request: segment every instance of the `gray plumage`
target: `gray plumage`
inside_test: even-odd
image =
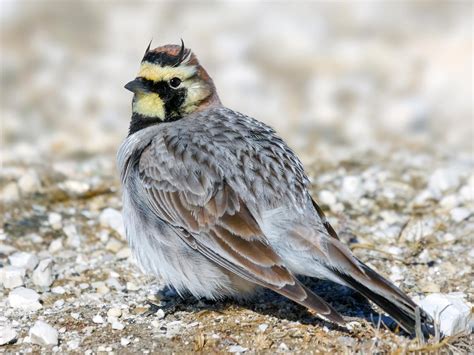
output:
[[[343,318],[329,305],[299,282],[295,275],[325,278],[355,289],[390,313],[405,330],[414,333],[416,305],[404,293],[353,256],[351,252],[340,240],[307,190],[309,182],[301,163],[294,153],[271,128],[256,120],[215,103],[170,122],[159,122],[131,133],[124,141],[118,153],[118,162],[123,188],[123,213],[127,237],[133,253],[144,271],[157,276],[181,293],[188,292],[199,298],[245,297],[252,294],[256,286],[267,287],[315,311],[322,317],[343,324]],[[423,323],[429,324],[429,318],[421,311]]]

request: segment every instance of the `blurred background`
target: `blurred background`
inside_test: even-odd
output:
[[[145,48],[152,37],[154,46],[179,42],[181,38],[196,53],[215,81],[222,100],[226,106],[255,117],[273,126],[299,152],[315,146],[343,146],[366,149],[391,144],[440,150],[471,152],[473,133],[473,6],[471,2],[389,1],[341,3],[319,2],[289,2],[241,3],[229,1],[216,2],[36,1],[1,1],[1,60],[1,124],[3,161],[31,160],[89,156],[99,153],[113,154],[127,133],[132,96],[123,87],[136,73]]]
[[[471,338],[454,336],[421,350],[419,340],[391,335],[380,326],[351,326],[351,332],[325,328],[316,331],[315,322],[288,322],[279,315],[289,313],[292,320],[300,319],[301,310],[271,296],[259,297],[254,313],[242,308],[223,314],[180,305],[178,297],[166,302],[166,317],[150,325],[151,318],[142,316],[163,283],[138,272],[126,243],[121,213],[120,184],[115,162],[116,150],[128,133],[132,95],[123,86],[136,76],[146,46],[152,38],[154,46],[183,41],[194,51],[215,82],[223,104],[272,125],[300,157],[311,180],[310,189],[336,231],[359,258],[423,303],[423,308],[462,331],[468,328],[474,297],[474,232],[473,1],[329,1],[325,2],[149,1],[68,1],[0,0],[0,143],[0,328],[17,331],[18,342],[5,350],[10,353],[39,352],[31,332],[34,320],[41,319],[59,330],[59,344],[52,352],[132,352],[187,353],[192,349],[208,353],[236,351],[314,352],[315,346],[329,353],[383,353],[432,351],[463,353],[459,344],[465,341],[467,354]],[[313,288],[347,315],[374,319],[372,311],[346,292],[315,281]],[[36,315],[19,310],[27,298],[35,297]],[[120,322],[108,316],[110,306],[118,307]],[[256,324],[270,326],[263,331]]]

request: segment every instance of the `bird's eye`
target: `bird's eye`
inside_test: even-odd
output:
[[[173,88],[177,88],[181,84],[182,80],[176,77],[175,77],[173,78],[169,81],[170,86]]]

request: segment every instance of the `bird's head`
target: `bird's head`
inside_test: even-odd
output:
[[[125,85],[125,88],[133,92],[134,96],[132,106],[133,113],[144,119],[171,121],[179,119],[185,115],[201,110],[211,105],[220,103],[212,80],[190,49],[186,49],[182,40],[180,45],[166,45],[151,50],[149,45],[142,60],[139,72],[136,78]]]

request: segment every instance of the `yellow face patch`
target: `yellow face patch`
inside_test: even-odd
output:
[[[142,62],[138,76],[148,80],[151,80],[156,82],[163,81],[168,81],[173,78],[176,77],[183,81],[194,75],[196,70],[194,66],[167,67],[162,67],[158,65],[146,62]]]
[[[164,104],[162,100],[158,94],[154,93],[137,93],[133,105],[133,112],[149,117],[155,117],[159,118],[163,120],[165,119],[165,113]]]

